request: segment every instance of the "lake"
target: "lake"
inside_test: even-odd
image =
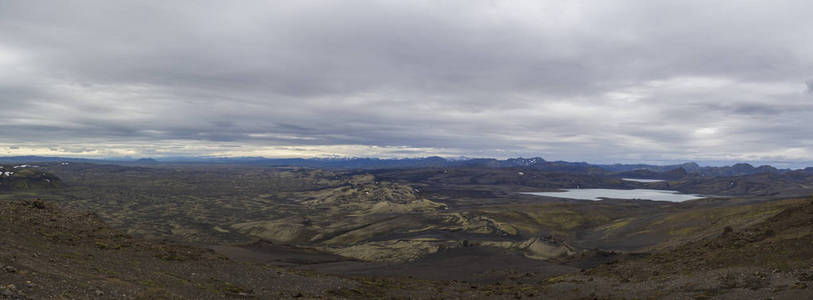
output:
[[[652,179],[645,179],[627,178],[622,178],[622,180],[627,181],[638,182],[645,183],[662,182],[666,180]]]
[[[676,191],[666,190],[638,189],[625,190],[623,189],[568,189],[563,192],[526,192],[521,194],[526,194],[551,197],[599,201],[603,198],[624,199],[635,199],[660,201],[679,202],[696,199],[705,198],[701,195],[685,194]]]

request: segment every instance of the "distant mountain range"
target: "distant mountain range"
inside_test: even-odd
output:
[[[794,170],[788,169],[779,169],[769,165],[755,166],[745,163],[719,167],[701,166],[693,162],[669,165],[629,164],[592,164],[584,162],[548,161],[540,157],[528,158],[513,158],[502,160],[490,158],[482,158],[448,159],[440,157],[393,159],[366,158],[287,158],[241,157],[234,158],[214,157],[175,157],[156,159],[150,158],[128,159],[93,159],[35,156],[16,156],[14,157],[0,157],[0,162],[11,163],[56,162],[70,162],[132,164],[137,165],[208,163],[217,164],[231,164],[340,169],[393,169],[416,168],[452,168],[461,167],[484,168],[517,168],[559,172],[614,175],[621,177],[660,179],[668,179],[681,178],[688,175],[708,177],[749,175],[756,174],[783,174]],[[813,173],[813,168],[808,167],[800,172]]]

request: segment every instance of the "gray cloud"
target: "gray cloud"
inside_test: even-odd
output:
[[[214,1],[85,1],[39,5],[26,1],[3,1],[0,6],[0,126],[0,144],[19,145],[16,153],[95,155],[362,155],[419,156],[433,154],[481,156],[541,155],[549,158],[596,161],[717,160],[769,157],[798,161],[812,155],[809,95],[800,94],[798,82],[806,82],[809,94],[813,89],[813,40],[813,24],[806,14],[813,6],[805,2],[682,1],[677,3],[650,1],[561,2],[557,1],[295,1],[285,2],[243,1],[239,4]]]

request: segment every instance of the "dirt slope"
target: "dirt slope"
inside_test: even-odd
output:
[[[617,260],[583,272],[549,279],[549,284],[545,291],[552,294],[563,293],[569,298],[583,296],[588,297],[609,298],[621,296],[637,298],[754,299],[808,299],[813,297],[813,202],[806,202],[789,208],[763,222],[740,229],[726,228],[716,236],[704,238],[646,255],[620,256]]]
[[[458,297],[477,297],[479,292],[462,283],[409,280],[348,278],[289,270],[274,266],[230,260],[208,249],[137,239],[113,230],[94,215],[65,209],[53,203],[35,200],[29,201],[0,200],[0,299],[86,299],[90,298],[115,299],[163,299],[276,298],[336,298],[411,297],[426,298],[441,292]]]

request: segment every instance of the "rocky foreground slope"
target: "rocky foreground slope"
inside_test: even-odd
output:
[[[270,266],[231,260],[207,249],[161,242],[137,239],[110,228],[95,215],[65,209],[54,203],[39,201],[0,200],[0,299],[163,299],[276,298],[335,298],[408,297],[428,298],[441,293],[456,297],[476,297],[484,295],[480,291],[460,282],[432,282],[412,280],[345,278],[291,270]]]
[[[93,214],[67,210],[45,201],[0,200],[0,299],[80,299],[95,298],[128,299],[304,298],[433,297],[462,298],[554,298],[559,299],[636,297],[643,298],[803,299],[813,294],[813,203],[800,203],[765,221],[742,229],[727,229],[719,235],[648,254],[634,255],[593,253],[610,261],[593,268],[555,277],[532,271],[508,276],[492,283],[469,283],[461,281],[423,280],[393,277],[381,278],[332,276],[228,259],[207,249],[161,242],[140,240],[114,231]]]
[[[490,283],[468,283],[463,281],[423,280],[394,277],[381,278],[332,276],[228,259],[208,249],[133,238],[110,228],[93,214],[67,210],[45,201],[0,200],[0,299],[75,299],[98,298],[125,299],[304,298],[367,298],[371,297],[456,298],[555,298],[559,299],[636,297],[643,298],[804,299],[813,293],[813,202],[802,202],[763,222],[739,230],[727,229],[718,235],[647,254],[592,253],[582,259],[602,258],[609,263],[555,277],[533,271],[515,274]]]
[[[717,235],[660,250],[647,254],[624,256],[592,269],[549,279],[548,291],[557,291],[575,297],[588,297],[597,296],[606,297],[680,299],[810,299],[813,295],[813,201],[805,199],[764,221],[741,229],[726,227]]]

